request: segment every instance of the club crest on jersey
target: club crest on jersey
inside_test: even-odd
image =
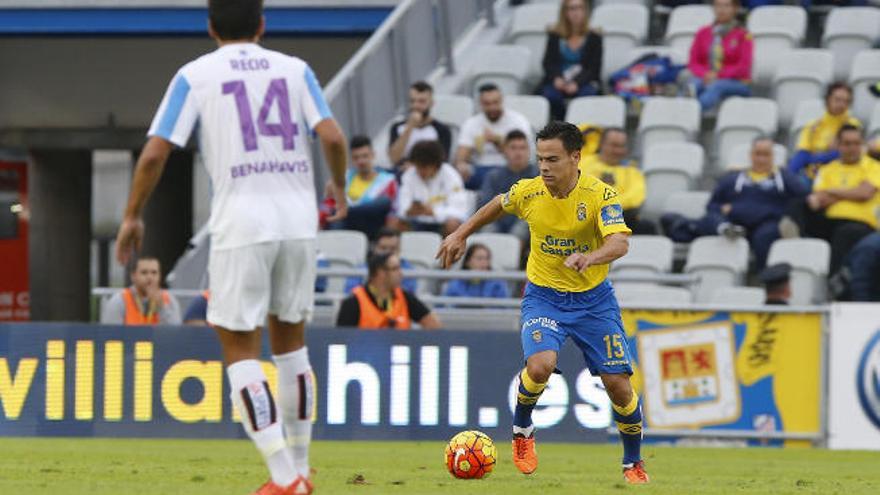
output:
[[[578,221],[584,221],[586,218],[586,207],[585,203],[582,202],[577,204],[577,217]]]
[[[531,334],[532,338],[535,343],[540,343],[542,340],[542,332],[539,330],[534,330]]]
[[[601,211],[601,216],[603,224],[606,226],[624,223],[623,212],[622,207],[618,204],[611,204],[603,207]]]
[[[617,196],[617,192],[613,189],[606,187],[603,194],[603,201],[607,201]]]

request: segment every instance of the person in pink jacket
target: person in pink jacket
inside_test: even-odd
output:
[[[691,92],[697,96],[704,111],[714,108],[727,96],[750,96],[749,82],[751,77],[753,45],[752,37],[744,27],[737,21],[736,16],[740,4],[739,0],[713,0],[715,20],[711,25],[703,26],[696,34],[691,47],[688,65]]]

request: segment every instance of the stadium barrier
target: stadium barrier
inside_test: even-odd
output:
[[[210,329],[199,327],[124,327],[81,324],[32,323],[0,325],[0,436],[88,436],[233,438],[244,436],[231,408],[218,345]],[[636,363],[635,384],[643,394],[647,437],[660,439],[707,436],[739,439],[751,444],[814,443],[823,441],[823,312],[623,310],[623,318]],[[315,417],[316,439],[444,439],[464,428],[478,428],[500,438],[507,436],[514,397],[515,377],[522,364],[520,338],[516,332],[480,331],[367,331],[316,327],[309,329],[309,351],[318,383]],[[597,442],[609,440],[610,405],[599,380],[590,376],[577,349],[568,343],[560,357],[561,375],[554,375],[533,416],[544,440]],[[265,368],[274,368],[266,353]]]

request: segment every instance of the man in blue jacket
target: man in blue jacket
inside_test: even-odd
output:
[[[773,164],[773,141],[766,137],[758,137],[753,142],[751,152],[751,169],[739,172],[732,172],[719,180],[708,205],[706,215],[698,220],[691,220],[677,214],[665,214],[661,221],[668,236],[678,242],[689,242],[699,236],[724,235],[730,238],[746,236],[755,255],[757,269],[763,268],[771,245],[780,235],[778,225],[785,212],[788,202],[795,198],[804,198],[810,191],[805,181],[787,170],[776,169]]]

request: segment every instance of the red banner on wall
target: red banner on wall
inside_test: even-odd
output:
[[[28,243],[29,214],[27,198],[27,166],[23,162],[0,162],[0,261],[0,314],[0,321],[25,321],[30,319],[29,300]]]

